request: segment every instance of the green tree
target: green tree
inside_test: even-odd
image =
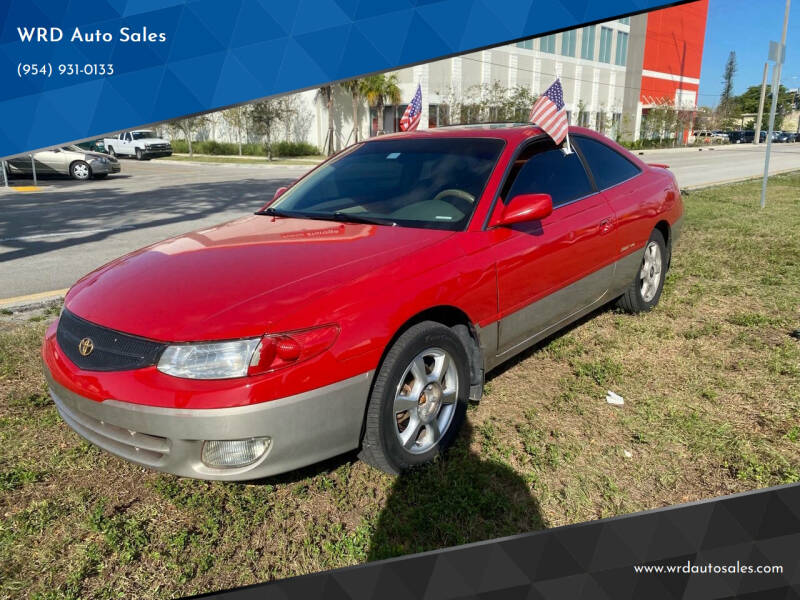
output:
[[[222,117],[228,127],[236,131],[238,147],[238,154],[242,156],[242,134],[244,129],[245,135],[249,117],[248,114],[249,106],[238,106],[222,111]]]
[[[397,75],[391,75],[387,76],[383,74],[371,76],[364,79],[363,95],[367,100],[369,105],[377,109],[378,117],[379,129],[383,129],[384,117],[384,110],[387,103],[394,105],[399,104],[401,100],[401,95],[400,90],[397,84]]]
[[[745,92],[740,95],[733,98],[732,102],[736,107],[739,113],[757,113],[759,104],[761,90],[760,86],[749,86]],[[781,85],[779,89],[774,127],[776,131],[781,129],[784,119],[791,111],[795,101],[793,93],[788,92],[785,86]],[[769,115],[769,111],[771,104],[772,90],[768,88],[765,100],[765,106],[761,128],[766,131],[768,127]]]
[[[173,120],[168,122],[170,129],[179,131],[187,141],[190,156],[193,156],[193,149],[192,145],[193,139],[197,132],[209,124],[209,117],[205,115],[197,115]]]
[[[358,143],[359,137],[358,108],[364,98],[366,86],[364,79],[355,78],[341,83],[342,88],[351,94],[352,100],[353,122],[353,137],[354,143]]]
[[[319,87],[318,94],[322,99],[326,107],[328,124],[328,131],[324,145],[322,150],[324,154],[331,155],[334,153],[334,134],[335,134],[333,118],[333,111],[334,93],[332,84]]]
[[[274,98],[259,101],[251,104],[248,114],[252,130],[263,138],[268,159],[272,161],[272,135],[274,128],[278,122],[282,121],[292,116],[292,110],[285,100],[281,98]]]
[[[720,97],[719,109],[722,114],[726,114],[731,107],[731,102],[733,98],[734,79],[737,69],[736,55],[735,51],[731,51],[725,65],[722,82],[723,86]]]

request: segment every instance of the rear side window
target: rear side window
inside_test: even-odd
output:
[[[592,194],[594,191],[580,159],[576,153],[565,155],[562,150],[549,144],[536,144],[533,155],[523,163],[515,165],[512,177],[516,173],[510,188],[503,196],[505,203],[518,194],[541,193],[550,194],[555,207]]]
[[[582,151],[599,189],[607,189],[640,174],[639,168],[615,150],[602,143],[585,137],[575,136],[574,138]]]

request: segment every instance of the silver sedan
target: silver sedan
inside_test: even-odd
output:
[[[30,156],[17,157],[6,161],[10,173],[31,174],[34,166],[37,174],[64,174],[78,180],[86,180],[91,178],[100,179],[110,174],[120,172],[120,165],[116,158],[97,152],[89,152],[74,145],[33,153],[33,167]]]

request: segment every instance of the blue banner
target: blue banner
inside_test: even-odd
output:
[[[0,157],[222,107],[259,98],[307,88],[368,73],[387,70],[562,29],[674,4],[660,0],[547,0],[225,0],[1,0],[0,5]]]

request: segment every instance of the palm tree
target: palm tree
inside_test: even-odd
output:
[[[382,129],[384,121],[384,109],[387,102],[393,105],[398,104],[401,100],[400,90],[397,84],[397,76],[380,74],[365,78],[363,94],[366,98],[369,104],[377,109],[378,115],[379,130]]]
[[[328,155],[333,155],[334,131],[334,127],[332,115],[333,101],[333,89],[332,85],[326,85],[319,88],[318,92],[325,103],[327,109],[328,127],[328,133],[322,151]]]
[[[364,95],[366,87],[364,79],[355,78],[341,83],[342,88],[351,93],[352,97],[353,121],[353,133],[354,143],[358,143],[359,139],[358,112],[358,107]]]

